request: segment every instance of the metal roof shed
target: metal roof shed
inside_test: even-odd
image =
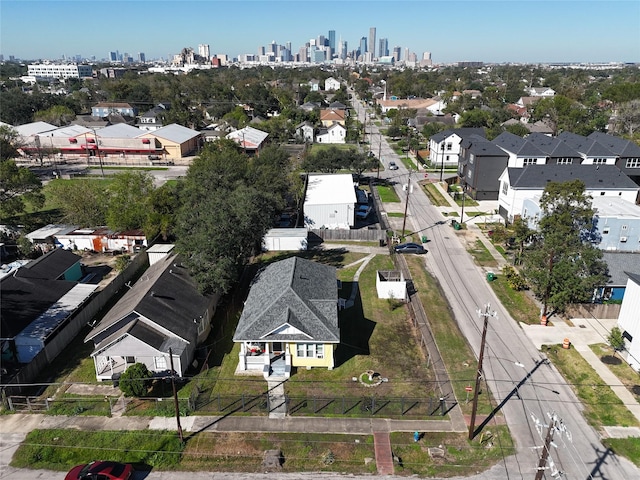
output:
[[[325,175],[309,175],[307,185],[304,209],[305,226],[314,229],[324,228],[333,229],[348,229],[355,225],[355,205],[357,201],[352,174],[327,174]]]

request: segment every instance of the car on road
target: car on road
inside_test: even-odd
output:
[[[110,461],[93,461],[93,462],[76,466],[69,471],[65,477],[65,480],[128,480],[133,477],[134,470],[132,464],[126,464]]]
[[[389,170],[398,170],[399,167],[398,166],[394,161],[390,161],[389,164]]]
[[[396,253],[409,254],[423,254],[428,251],[420,244],[416,243],[406,243],[404,244],[397,245],[393,248]]]

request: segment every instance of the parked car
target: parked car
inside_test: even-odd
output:
[[[362,205],[366,205],[369,201],[367,193],[363,190],[357,188],[355,191],[356,193],[357,203]]]
[[[65,480],[129,480],[133,475],[134,470],[132,464],[126,464],[110,461],[93,461],[93,462],[76,466],[69,471],[65,477]]]
[[[425,248],[421,244],[413,243],[404,243],[406,244],[401,244],[394,247],[394,251],[397,253],[408,254],[423,254],[427,252]]]
[[[398,166],[394,161],[390,161],[389,164],[389,170],[398,170],[399,167]]]
[[[362,219],[366,219],[369,215],[371,211],[371,207],[365,205],[361,205],[357,207],[356,212],[356,218]]]

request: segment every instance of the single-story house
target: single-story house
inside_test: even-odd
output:
[[[314,229],[324,228],[337,229],[348,229],[355,225],[355,206],[357,199],[354,187],[352,174],[308,174],[303,211],[304,209],[304,223],[306,227]]]
[[[627,273],[628,271],[640,273],[640,253],[608,252],[603,252],[603,261],[607,264],[608,270],[608,280],[606,284],[596,288],[593,298],[593,302],[600,303],[607,301],[623,301],[625,295],[627,283],[629,277]]]
[[[239,362],[236,373],[251,372],[262,373],[264,377],[275,376],[289,378],[293,367],[303,367],[309,369],[313,367],[334,368],[334,351],[340,340],[338,321],[338,284],[335,267],[296,257],[292,257],[271,264],[258,273],[252,284],[233,338],[234,342],[240,344]]]
[[[269,134],[265,132],[252,127],[246,126],[246,127],[232,132],[226,135],[226,138],[234,141],[247,153],[258,153],[262,148]]]
[[[174,371],[182,377],[194,361],[197,346],[205,340],[211,329],[211,323],[217,303],[218,295],[200,295],[194,281],[178,255],[169,253],[163,256],[154,257],[154,262],[142,276],[93,329],[85,338],[85,342],[93,341],[95,347],[91,355],[94,362],[96,377],[100,381],[116,379],[133,363],[144,363],[151,372],[162,374],[170,370],[172,359]]]
[[[56,249],[18,268],[13,274],[2,277],[0,284],[2,295],[0,306],[2,360],[17,363],[29,363],[57,335],[64,329],[69,318],[77,312],[93,293],[98,286],[78,283],[82,276],[81,257],[70,252],[60,249]],[[65,345],[57,344],[50,352],[52,360]]]

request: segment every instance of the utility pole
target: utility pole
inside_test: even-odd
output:
[[[184,443],[183,433],[180,421],[180,414],[179,405],[176,386],[175,381],[175,373],[173,361],[172,349],[169,348],[170,361],[171,371],[171,377],[173,393],[175,410],[176,419],[177,423],[177,427],[179,438],[181,443]]]
[[[545,472],[549,468],[552,477],[557,478],[563,475],[563,472],[558,470],[553,460],[550,456],[550,446],[557,447],[553,442],[553,437],[556,432],[562,436],[564,436],[571,442],[572,436],[566,426],[557,416],[555,413],[546,413],[549,417],[550,421],[547,427],[547,432],[543,442],[542,451],[536,470],[535,480],[542,480]],[[539,420],[531,412],[531,416],[536,424],[536,429],[542,438],[542,430],[543,426]]]
[[[381,153],[381,133],[379,130],[379,143],[378,158],[378,162],[377,177],[379,180],[380,168],[380,163],[382,162]]]
[[[404,237],[404,233],[406,224],[407,214],[409,201],[409,197],[411,189],[411,175],[412,171],[410,169],[406,188],[407,195],[406,196],[405,208],[404,213],[403,224],[401,233],[401,237]]]
[[[443,180],[444,162],[444,143],[440,145],[441,155],[441,159],[440,178],[440,182],[444,181]],[[438,153],[436,150],[436,160],[438,155]]]
[[[468,440],[472,440],[475,436],[475,423],[480,385],[482,377],[483,363],[483,359],[486,337],[488,322],[489,317],[496,317],[496,312],[490,310],[490,305],[489,303],[485,305],[484,312],[479,309],[477,311],[479,316],[484,318],[484,322],[477,369],[475,386],[470,423]]]

